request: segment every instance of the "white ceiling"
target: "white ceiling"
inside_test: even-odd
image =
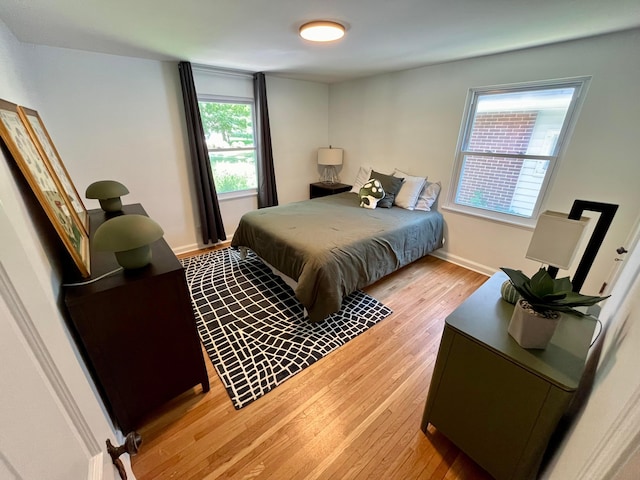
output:
[[[251,71],[263,71],[288,77],[331,83],[391,71],[525,48],[640,27],[640,0],[54,0],[0,0],[0,17],[21,42],[161,60],[187,60],[193,63]],[[347,26],[347,35],[333,44],[311,44],[299,38],[297,32],[300,24],[316,19],[335,20]]]

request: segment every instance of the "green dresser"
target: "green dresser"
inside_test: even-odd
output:
[[[543,455],[550,437],[573,397],[583,373],[596,322],[593,318],[564,315],[549,346],[544,350],[525,350],[509,336],[507,329],[514,306],[501,299],[500,286],[508,278],[500,271],[494,275],[447,318],[423,416],[422,430],[426,432],[429,423],[434,426],[495,478],[517,480],[535,478]]]

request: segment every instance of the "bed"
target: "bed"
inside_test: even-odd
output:
[[[251,249],[268,264],[297,282],[294,294],[307,310],[310,321],[317,322],[340,310],[343,298],[404,266],[441,247],[443,243],[443,217],[438,211],[413,211],[397,207],[369,209],[360,207],[358,194],[348,192],[249,212],[242,217],[232,239],[231,246]]]

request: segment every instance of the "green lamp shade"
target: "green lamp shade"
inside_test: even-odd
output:
[[[109,212],[114,212],[122,210],[122,203],[120,197],[129,193],[129,189],[121,183],[113,180],[104,180],[95,182],[88,186],[85,193],[86,198],[93,199],[98,199],[103,210]]]
[[[118,264],[127,269],[134,269],[144,267],[150,263],[152,255],[150,244],[162,237],[164,232],[158,224],[147,216],[131,214],[119,216],[108,220],[97,229],[93,238],[93,245],[96,250],[114,252]]]

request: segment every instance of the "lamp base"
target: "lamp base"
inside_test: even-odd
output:
[[[144,246],[125,251],[115,252],[116,259],[119,265],[126,269],[134,269],[141,268],[147,265],[151,262],[152,252],[150,245],[142,245]]]
[[[324,166],[320,180],[320,182],[327,184],[331,184],[340,183],[340,181],[336,170],[334,166],[330,165],[331,166]]]
[[[107,212],[117,212],[122,210],[122,203],[120,197],[112,197],[114,198],[100,199],[99,198],[99,202],[102,209]]]

